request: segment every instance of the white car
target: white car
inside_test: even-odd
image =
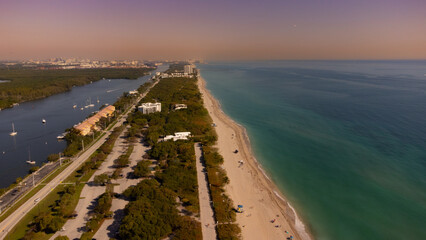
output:
[[[38,198],[33,201],[36,202],[40,201],[40,198]]]

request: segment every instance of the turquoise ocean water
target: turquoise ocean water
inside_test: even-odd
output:
[[[294,207],[316,239],[324,240],[359,239],[426,239],[426,61],[264,61],[260,62],[218,62],[198,65],[207,83],[207,87],[220,102],[225,113],[247,129],[257,159]]]

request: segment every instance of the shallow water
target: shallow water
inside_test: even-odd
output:
[[[296,209],[317,239],[426,239],[426,132],[426,61],[264,61],[260,62],[217,62],[199,66],[208,88],[220,102],[225,113],[247,128],[256,157]]]

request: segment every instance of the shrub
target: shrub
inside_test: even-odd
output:
[[[58,160],[59,158],[59,154],[58,154],[52,153],[54,154],[50,154],[47,158],[48,161],[50,162],[54,162]]]
[[[35,167],[31,167],[29,170],[29,172],[30,174],[35,172],[41,168],[37,166],[33,166]]]
[[[96,175],[94,178],[94,182],[95,184],[104,186],[105,184],[109,182],[109,177],[106,173],[102,173],[104,174]]]
[[[134,170],[134,175],[136,178],[147,177],[151,172],[149,168],[149,166],[151,163],[151,162],[147,160],[143,160],[139,162],[138,162]]]
[[[66,236],[62,236],[61,235],[57,236],[54,240],[68,240],[70,239]]]
[[[219,224],[217,227],[217,229],[218,239],[222,240],[236,240],[240,239],[240,236],[241,230],[237,224]]]

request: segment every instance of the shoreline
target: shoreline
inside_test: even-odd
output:
[[[226,171],[230,182],[225,188],[230,197],[234,201],[234,205],[243,204],[246,212],[237,215],[237,222],[241,227],[243,239],[285,239],[291,235],[298,239],[310,240],[314,238],[307,230],[305,225],[297,215],[294,209],[288,202],[280,191],[263,169],[261,165],[256,159],[253,153],[247,131],[243,126],[237,123],[222,111],[220,104],[207,89],[205,80],[200,75],[198,83],[199,89],[203,96],[204,105],[208,111],[211,118],[216,125],[216,131],[218,136],[218,140],[215,146],[224,158],[224,163],[222,166]],[[238,166],[238,163],[242,159],[246,162]],[[238,154],[232,153],[233,149],[238,149]],[[272,219],[276,219],[274,223],[270,223]],[[289,231],[288,235],[285,231]]]

